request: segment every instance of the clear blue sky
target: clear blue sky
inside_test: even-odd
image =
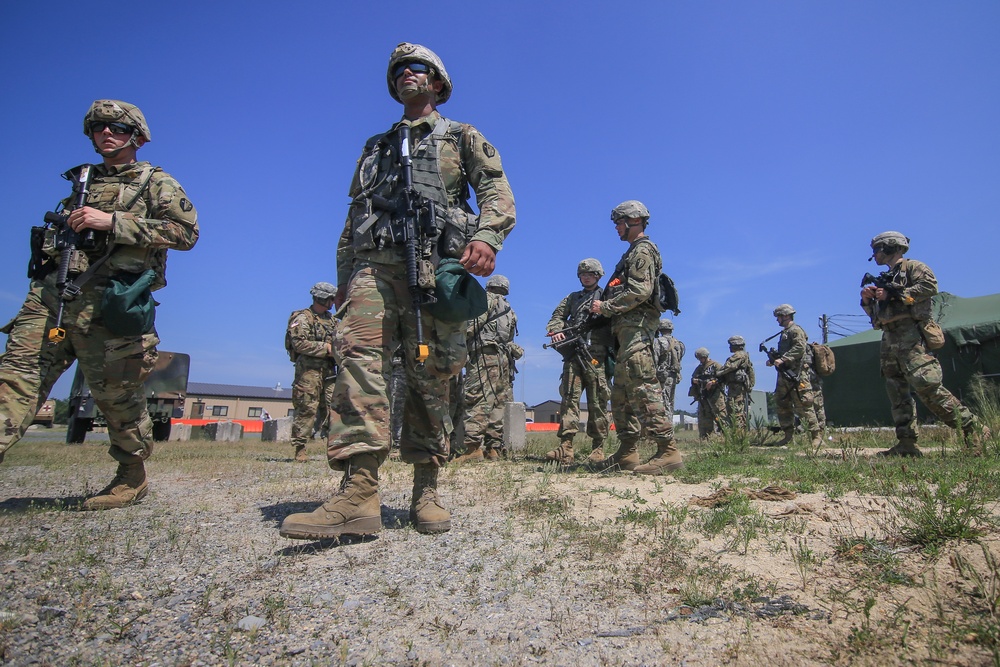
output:
[[[893,228],[912,237],[911,256],[931,264],[943,290],[968,297],[1000,292],[1000,278],[986,266],[1000,239],[1000,5],[990,1],[570,2],[261,2],[81,3],[60,1],[0,4],[0,66],[4,72],[0,124],[6,128],[0,194],[5,210],[0,253],[0,320],[15,316],[27,288],[28,229],[68,191],[60,172],[96,157],[82,133],[81,118],[94,98],[121,98],[142,107],[154,137],[139,155],[175,175],[197,207],[203,236],[193,251],[172,253],[157,319],[163,349],[190,353],[193,381],[288,387],[293,373],[282,345],[288,313],[309,303],[308,287],[320,280],[335,282],[335,246],[344,222],[354,164],[366,138],[389,127],[402,112],[386,91],[385,70],[390,50],[400,41],[422,42],[442,56],[456,91],[441,112],[477,126],[500,152],[517,201],[518,224],[498,258],[498,272],[510,277],[525,357],[515,396],[531,404],[558,397],[559,355],[542,347],[546,322],[559,300],[578,285],[574,269],[582,257],[597,256],[609,273],[625,248],[609,222],[609,210],[624,199],[641,199],[652,213],[649,231],[682,295],[675,332],[688,346],[684,377],[694,368],[693,348],[706,345],[721,362],[729,335],[742,333],[751,347],[778,330],[770,311],[779,303],[792,303],[811,338],[818,339],[820,315],[859,315],[858,294],[872,235]],[[773,389],[773,376],[755,351],[760,389]],[[843,328],[861,330],[863,318],[837,317]],[[66,379],[52,395],[68,395]]]

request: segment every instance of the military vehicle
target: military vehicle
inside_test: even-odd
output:
[[[144,391],[150,416],[153,422],[153,440],[166,441],[170,435],[171,419],[182,417],[186,395],[190,363],[190,356],[186,354],[160,351],[156,365],[144,383]],[[107,426],[106,422],[97,407],[81,371],[77,368],[72,385],[69,401],[69,414],[66,443],[83,443],[87,432],[98,426]]]
[[[48,428],[53,428],[56,405],[56,399],[47,399],[44,403],[38,410],[32,422],[32,425],[40,424]]]

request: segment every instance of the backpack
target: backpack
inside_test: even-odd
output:
[[[289,317],[287,327],[286,325],[285,340],[285,348],[291,362],[296,363],[299,354],[294,350],[291,334],[291,326],[295,318],[307,309],[302,310],[294,311]]]
[[[835,356],[833,350],[827,345],[815,342],[810,344],[813,352],[813,367],[817,374],[824,377],[832,374],[835,370]]]
[[[680,314],[679,303],[679,295],[674,282],[669,276],[662,271],[662,256],[661,263],[653,294],[651,298],[652,302],[661,312],[672,311],[675,316]],[[614,276],[620,275],[624,267],[625,260],[632,249],[631,247],[623,256],[616,267]],[[653,244],[652,240],[644,236],[640,241],[645,241]]]

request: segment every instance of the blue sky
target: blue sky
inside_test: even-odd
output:
[[[739,332],[751,347],[778,330],[770,311],[781,302],[793,303],[811,339],[820,337],[819,316],[832,315],[839,331],[866,329],[858,304],[860,277],[879,268],[866,261],[871,236],[895,228],[912,238],[911,256],[931,264],[944,291],[968,297],[1000,292],[1000,279],[985,265],[1000,236],[1000,4],[995,1],[733,1],[427,3],[371,2],[181,2],[114,5],[57,1],[0,3],[1,125],[6,127],[0,193],[6,211],[0,246],[0,320],[15,316],[27,288],[28,229],[69,190],[59,173],[96,157],[82,133],[82,116],[94,98],[122,98],[143,108],[154,138],[138,155],[175,175],[198,208],[202,237],[193,251],[172,253],[157,319],[163,349],[190,353],[192,381],[288,387],[293,374],[282,344],[288,313],[309,303],[308,288],[320,279],[335,282],[335,249],[347,208],[347,188],[365,139],[388,128],[402,113],[384,84],[388,55],[399,41],[423,42],[442,57],[456,87],[442,114],[476,125],[499,150],[517,202],[518,224],[498,258],[498,272],[509,277],[525,355],[514,396],[531,404],[558,397],[559,356],[542,348],[546,322],[560,299],[578,286],[574,268],[583,257],[598,257],[609,273],[625,248],[609,221],[609,210],[624,199],[641,199],[651,211],[650,233],[682,295],[675,333],[687,344],[685,383],[695,365],[693,348],[706,345],[720,362],[727,355],[726,338]],[[773,389],[773,376],[755,351],[759,389]],[[68,377],[55,387],[54,398],[68,395]]]

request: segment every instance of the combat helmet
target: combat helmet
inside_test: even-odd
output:
[[[317,282],[310,290],[310,294],[315,298],[319,300],[335,299],[337,295],[337,289],[333,284],[326,282]]]
[[[398,102],[403,103],[399,97],[396,89],[393,71],[399,64],[409,62],[420,62],[433,68],[435,75],[443,84],[441,91],[437,94],[436,103],[443,104],[449,99],[453,88],[451,79],[444,67],[443,62],[434,52],[422,45],[404,42],[397,45],[390,57],[386,75],[388,89],[392,98]]]
[[[601,263],[596,258],[587,258],[578,263],[578,276],[584,273],[596,273],[599,277],[603,277],[605,274]]]
[[[773,314],[776,318],[778,316],[789,315],[794,315],[796,312],[794,308],[789,304],[781,304],[773,310]]]
[[[672,320],[667,318],[664,318],[659,320],[658,331],[668,333],[672,333],[674,328]]]
[[[738,335],[734,335],[727,340],[728,344],[732,347],[745,347],[745,341],[743,337]]]
[[[611,220],[616,221],[622,218],[637,218],[642,219],[647,223],[650,216],[649,212],[643,203],[637,200],[626,200],[614,208],[611,213]]]
[[[705,358],[705,359],[709,358],[710,354],[709,350],[704,347],[700,347],[695,350],[695,356],[698,358]]]
[[[870,246],[874,251],[877,246],[895,247],[900,249],[905,253],[909,248],[910,239],[901,233],[896,231],[886,231],[875,236],[870,242]]]
[[[509,294],[510,282],[504,275],[496,274],[489,278],[486,284],[486,288],[496,290],[505,295]]]
[[[144,137],[147,142],[151,140],[150,130],[140,109],[134,105],[118,100],[103,99],[95,100],[89,109],[83,121],[83,130],[85,135],[91,137],[91,121],[112,122],[122,122],[134,127],[139,134]]]

